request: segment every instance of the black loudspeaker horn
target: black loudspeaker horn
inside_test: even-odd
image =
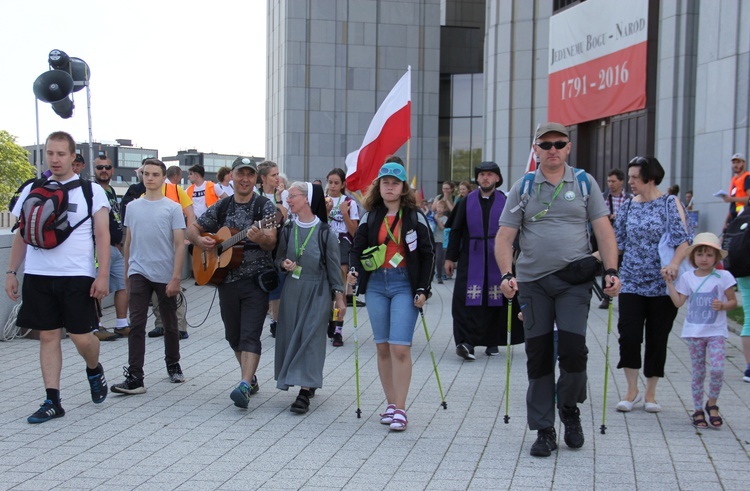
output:
[[[64,119],[70,118],[73,114],[74,104],[72,100],[67,97],[73,92],[74,84],[74,80],[68,73],[61,70],[51,70],[40,75],[35,81],[33,85],[33,91],[37,99],[51,104],[54,112]]]
[[[90,69],[87,63],[82,59],[75,57],[70,57],[70,73],[73,79],[74,83],[73,91],[76,92],[84,88],[88,83],[90,79]]]

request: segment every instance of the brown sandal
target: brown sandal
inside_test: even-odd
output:
[[[712,416],[710,411],[716,411],[718,414],[719,408],[717,405],[710,406],[707,402],[705,408],[708,415],[710,426],[715,429],[720,429],[723,425],[723,420],[721,416]]]
[[[705,414],[703,410],[696,410],[692,415],[692,425],[697,428],[704,429],[708,427],[708,424],[705,418]]]

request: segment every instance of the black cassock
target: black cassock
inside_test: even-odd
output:
[[[469,245],[469,232],[466,216],[467,199],[462,199],[454,210],[453,218],[446,258],[457,263],[457,269],[452,302],[453,331],[456,345],[464,343],[474,346],[507,346],[507,327],[508,303],[506,298],[501,307],[490,307],[487,303],[488,294],[483,295],[482,306],[466,307],[466,292],[468,279]],[[511,345],[524,343],[523,323],[518,319],[519,305],[516,294],[512,303]],[[493,193],[489,199],[479,198],[482,211],[485,236],[487,236],[490,211],[497,193]],[[490,259],[494,262],[494,240],[485,249],[485,265]],[[484,269],[484,284],[486,290],[488,283],[487,268]]]

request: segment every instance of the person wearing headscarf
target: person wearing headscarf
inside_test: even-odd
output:
[[[451,241],[446,252],[445,273],[450,276],[458,264],[452,304],[453,328],[457,355],[469,361],[475,360],[475,346],[486,346],[486,356],[499,355],[498,345],[507,346],[507,316],[508,302],[500,292],[501,274],[494,255],[494,244],[500,216],[505,206],[506,196],[497,189],[503,182],[499,166],[493,162],[482,162],[475,169],[475,179],[479,187],[470,193],[456,205],[451,232]],[[522,322],[515,315],[512,321],[511,344],[519,344],[524,342]],[[514,312],[521,311],[516,304]]]
[[[302,414],[307,412],[315,389],[322,387],[328,323],[330,312],[330,298],[334,296],[340,319],[344,318],[346,307],[343,281],[340,269],[340,254],[336,235],[328,225],[323,191],[321,186],[303,182],[294,182],[290,188],[287,197],[291,212],[296,216],[283,228],[276,255],[276,266],[287,277],[282,291],[276,336],[274,373],[278,389],[287,390],[295,385],[300,387],[299,395],[289,408],[291,412]]]

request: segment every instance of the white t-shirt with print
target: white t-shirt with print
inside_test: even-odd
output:
[[[74,230],[66,240],[54,249],[42,249],[27,245],[24,269],[25,273],[58,277],[83,276],[96,277],[96,268],[94,258],[93,219],[89,219]],[[76,225],[88,214],[88,208],[82,187],[80,186],[68,191],[69,208],[68,213],[68,220],[71,225]],[[102,208],[110,209],[109,201],[102,187],[97,185],[92,185],[93,196],[92,207],[92,215]],[[28,185],[23,189],[15,206],[11,212],[16,216],[20,216],[23,204],[31,189],[33,183]],[[80,178],[78,175],[61,183],[66,184]],[[106,215],[107,225],[109,219]],[[86,182],[81,185],[86,186]]]
[[[195,185],[193,189],[193,194],[191,197],[193,204],[193,209],[196,219],[203,215],[207,209],[205,196],[206,186],[206,182],[205,180],[201,186]]]
[[[711,304],[714,299],[726,301],[725,291],[736,284],[736,279],[726,270],[716,270],[707,277],[699,277],[692,271],[680,275],[675,283],[675,289],[680,293],[689,297],[686,302],[688,309],[681,334],[682,338],[719,336],[728,337],[727,318],[726,311],[716,311],[711,308]]]
[[[347,198],[344,194],[336,198],[332,197],[333,206],[329,215],[329,226],[333,232],[337,234],[337,235],[348,232],[343,215],[340,210],[340,204]],[[356,203],[353,199],[349,199],[349,216],[351,220],[359,220],[359,212]]]

